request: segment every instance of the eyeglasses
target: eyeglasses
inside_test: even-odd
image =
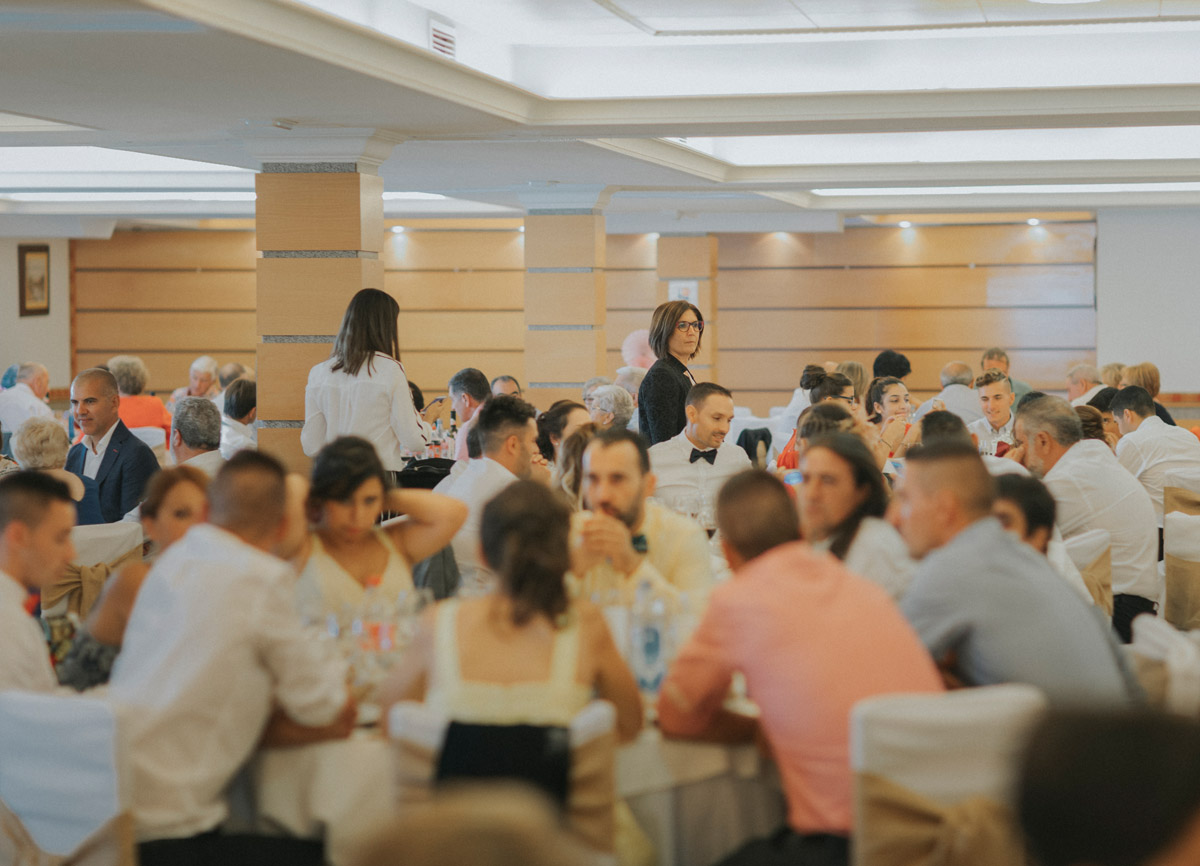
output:
[[[704,329],[704,323],[700,321],[690,322],[681,321],[676,324],[675,329],[681,333],[685,333],[690,330],[694,330],[698,333],[702,333]]]
[[[857,402],[855,398],[850,396],[841,395],[837,395],[832,398],[834,399],[843,400],[848,403],[852,405]]]

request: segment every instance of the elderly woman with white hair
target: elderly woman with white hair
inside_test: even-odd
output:
[[[635,409],[632,397],[625,389],[618,385],[602,385],[591,393],[592,402],[589,412],[592,421],[600,429],[626,429],[633,416]]]
[[[120,399],[118,416],[130,430],[139,428],[156,427],[164,431],[164,438],[171,435],[172,415],[157,396],[143,394],[149,380],[149,370],[140,357],[128,355],[118,355],[109,359],[107,366],[117,382]]]
[[[76,505],[76,525],[89,525],[105,523],[100,504],[98,484],[95,480],[66,471],[64,467],[71,444],[67,433],[54,418],[31,418],[23,423],[13,436],[11,443],[12,452],[21,469],[41,471],[66,484]]]
[[[213,357],[205,355],[195,359],[189,369],[189,384],[174,391],[167,403],[166,409],[173,413],[177,401],[185,397],[200,397],[211,399],[220,394],[220,387],[218,379],[218,363]]]

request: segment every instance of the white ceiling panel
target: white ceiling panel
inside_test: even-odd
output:
[[[1101,2],[1077,4],[1046,4],[1030,2],[1026,0],[978,0],[988,21],[995,23],[1033,22],[1042,21],[1079,21],[1130,18],[1152,18],[1160,15],[1160,0],[1105,0]]]
[[[915,27],[960,24],[982,24],[985,20],[975,0],[794,0],[795,4],[820,27],[857,28],[882,27]]]

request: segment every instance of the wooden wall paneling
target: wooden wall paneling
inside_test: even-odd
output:
[[[606,336],[607,348],[619,350],[626,337],[634,330],[649,328],[651,317],[651,311],[643,310],[616,310],[610,309],[607,315]]]
[[[312,460],[304,454],[300,441],[301,430],[292,428],[260,428],[258,432],[258,450],[279,459],[287,470],[308,477],[311,473]]]
[[[655,270],[617,270],[608,269],[605,271],[607,284],[606,295],[608,310],[642,310],[650,312],[659,304],[659,285]]]
[[[583,330],[552,331],[530,330],[525,333],[525,357],[526,375],[531,381],[550,382],[583,382],[596,375],[598,370],[605,367],[605,352],[601,331]]]
[[[254,270],[256,257],[255,235],[252,231],[219,232],[166,231],[119,231],[106,240],[75,240],[76,268],[81,271],[98,269],[185,270],[205,269],[226,270]]]
[[[383,216],[381,202],[384,181],[380,177],[352,172],[340,173],[259,173],[256,177],[256,228],[258,249],[288,251],[339,250],[379,251],[383,238]]]
[[[606,238],[606,269],[644,269],[655,270],[657,263],[657,246],[658,236],[654,234],[609,234]]]
[[[187,384],[190,364],[199,356],[206,352],[190,351],[152,350],[131,352],[144,361],[151,373],[147,391],[165,393]],[[76,371],[103,364],[116,354],[130,354],[124,351],[78,351],[75,356],[77,367]],[[222,352],[214,356],[219,364],[240,363],[251,369],[256,369],[256,353],[251,350]]]
[[[524,350],[503,351],[402,351],[402,361],[409,379],[420,387],[427,400],[431,399],[430,395],[445,392],[450,378],[457,372],[466,367],[476,367],[490,380],[500,375],[514,375],[524,385]]]
[[[407,231],[399,234],[388,232],[384,240],[381,256],[387,270],[443,271],[470,270],[524,270],[524,233],[515,231]]]
[[[601,270],[588,272],[576,273],[553,272],[549,273],[527,272],[525,278],[525,325],[605,325],[605,272]]]
[[[379,260],[355,258],[263,258],[257,267],[258,333],[262,335],[333,335],[337,333],[349,301],[364,286],[383,286],[383,263]]]
[[[528,214],[525,221],[524,268],[574,268],[583,267],[604,268],[606,264],[606,239],[603,216],[590,214],[570,215]]]
[[[256,294],[254,269],[239,271],[78,271],[75,278],[76,306],[78,310],[223,310],[254,310]]]
[[[412,350],[459,350],[465,352],[485,350],[521,350],[524,345],[524,315],[520,312],[498,311],[438,312],[408,311],[401,314],[399,324],[401,353]]]
[[[304,392],[310,369],[317,364],[329,358],[332,345],[328,343],[259,343],[257,350],[257,366],[259,378],[272,383],[271,387],[262,389],[258,396],[258,417],[271,420],[304,420]]]
[[[166,312],[123,311],[119,312],[78,312],[77,317],[78,351],[140,352],[168,348],[193,350],[200,354],[219,354],[223,351],[241,351],[255,343],[255,314],[251,312],[197,312],[184,315]]]
[[[660,279],[691,278],[709,278],[717,269],[717,248],[718,244],[716,236],[706,235],[683,237],[661,237],[658,244],[657,271]]]
[[[385,273],[383,286],[399,303],[403,311],[430,310],[499,310],[524,311],[524,272],[519,270],[431,271],[406,271],[392,270]]]

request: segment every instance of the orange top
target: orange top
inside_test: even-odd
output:
[[[162,428],[169,440],[171,430],[172,420],[171,414],[159,398],[149,395],[121,396],[118,414],[120,419],[130,429],[141,427],[158,427]]]
[[[796,449],[797,432],[793,430],[792,436],[781,451],[776,461],[776,466],[781,469],[793,470],[798,468],[798,453]]]

